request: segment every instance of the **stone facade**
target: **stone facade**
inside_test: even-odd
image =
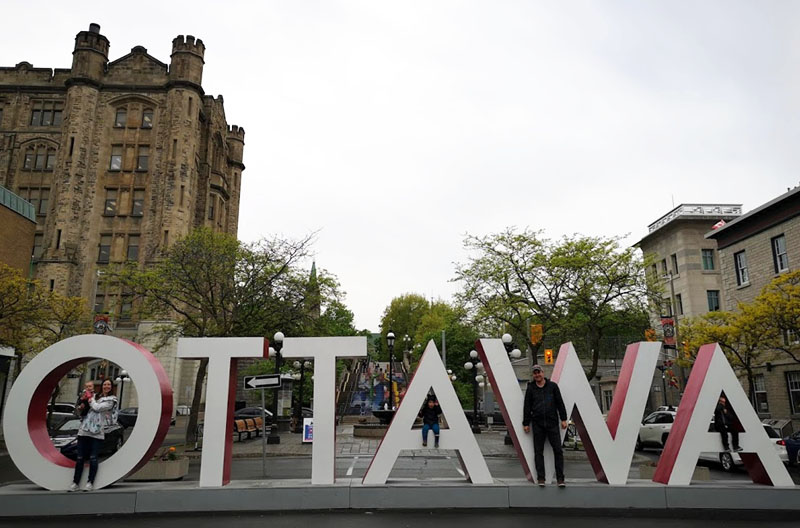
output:
[[[115,61],[108,61],[110,43],[95,23],[76,35],[71,69],[36,68],[26,62],[0,69],[0,184],[35,204],[37,213],[36,240],[38,245],[33,264],[35,276],[61,294],[84,297],[95,312],[109,314],[114,335],[132,337],[138,334],[130,298],[122,290],[99,279],[105,266],[130,261],[145,265],[159,259],[162,249],[200,225],[237,235],[245,129],[227,123],[222,96],[207,96],[202,87],[205,45],[193,36],[179,36],[173,40],[170,64],[159,61],[139,45]],[[172,373],[178,403],[184,401],[180,380],[190,375]]]
[[[29,272],[36,225],[35,212],[33,205],[0,186],[0,262],[19,270],[26,276]]]
[[[796,188],[757,208],[720,229],[707,234],[707,239],[715,241],[719,248],[724,304],[724,310],[735,311],[740,303],[751,303],[770,281],[784,273],[800,269],[800,186]],[[795,392],[794,405],[791,401],[789,377],[800,376],[800,364],[781,354],[775,353],[755,371],[757,375],[763,375],[764,397],[767,402],[766,408],[757,409],[763,418],[790,419],[795,430],[800,429],[800,395]]]
[[[245,130],[227,124],[222,97],[206,96],[201,85],[205,47],[202,41],[191,36],[174,38],[169,65],[153,57],[140,45],[116,61],[108,62],[109,42],[96,25],[76,35],[72,69],[35,68],[26,62],[0,69],[0,108],[2,112],[0,155],[0,183],[28,200],[47,201],[39,212],[36,234],[42,239],[41,253],[35,263],[35,275],[46,282],[54,279],[56,292],[86,298],[98,312],[109,312],[117,324],[126,325],[130,307],[118,290],[98,286],[97,272],[108,264],[131,260],[144,264],[157,260],[162,248],[201,224],[236,235]]]

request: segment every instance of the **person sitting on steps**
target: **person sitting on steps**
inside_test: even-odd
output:
[[[439,442],[440,429],[439,424],[439,416],[442,412],[438,402],[435,398],[429,397],[427,401],[418,414],[423,420],[422,436],[423,440],[422,445],[427,448],[427,440],[429,431],[432,429],[434,433],[435,442],[434,447],[439,448]]]

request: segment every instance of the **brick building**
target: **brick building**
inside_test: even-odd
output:
[[[40,68],[24,62],[0,70],[0,184],[34,204],[37,221],[33,247],[35,277],[62,294],[86,298],[96,313],[109,314],[116,335],[136,335],[138,323],[133,319],[131,298],[118,288],[98,279],[107,265],[129,261],[145,264],[158,260],[161,250],[199,225],[236,235],[237,231],[245,129],[227,123],[222,97],[207,96],[202,87],[205,45],[190,35],[174,38],[169,65],[148,54],[140,45],[115,61],[109,61],[109,41],[93,23],[88,30],[77,33],[70,68]]]
[[[753,301],[770,281],[782,274],[800,268],[800,187],[795,187],[784,194],[736,219],[719,229],[707,233],[706,240],[716,242],[718,247],[720,267],[722,271],[723,310],[735,311],[739,303],[748,303]],[[755,395],[757,410],[763,418],[791,419],[795,430],[800,429],[800,363],[794,362],[786,355],[774,354],[757,371],[755,382]],[[797,336],[786,336],[785,339],[797,339]]]
[[[33,205],[0,185],[0,262],[19,270],[26,276],[29,272],[36,225],[36,217]]]

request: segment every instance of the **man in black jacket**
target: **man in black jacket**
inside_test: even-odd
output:
[[[716,431],[720,433],[723,446],[725,451],[730,451],[730,446],[728,440],[728,433],[730,433],[734,451],[743,451],[739,444],[738,431],[735,429],[734,422],[736,418],[724,395],[721,395],[714,413],[714,426]]]
[[[559,421],[562,430],[567,428],[567,412],[557,384],[545,378],[542,368],[538,365],[533,366],[533,381],[528,384],[524,400],[523,423],[526,434],[533,428],[534,453],[535,467],[539,486],[545,486],[544,451],[545,440],[549,441],[554,453],[557,482],[559,487],[565,487],[564,464],[561,437],[559,429]]]

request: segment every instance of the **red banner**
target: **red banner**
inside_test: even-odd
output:
[[[663,317],[663,315],[661,319],[662,329],[664,340],[663,338],[664,345],[675,349],[676,343],[675,336],[674,319],[671,317]]]

